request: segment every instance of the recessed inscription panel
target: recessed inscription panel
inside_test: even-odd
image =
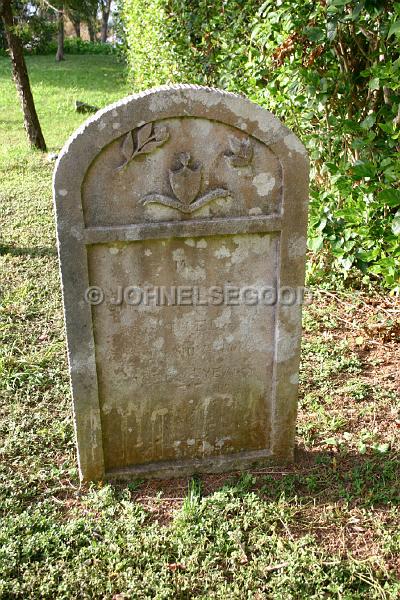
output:
[[[278,159],[267,146],[240,130],[221,123],[204,119],[187,118],[167,119],[146,124],[136,128],[115,140],[97,156],[87,173],[82,187],[83,205],[86,226],[120,225],[129,223],[177,220],[192,218],[254,216],[264,214],[277,214],[280,210],[282,176]]]
[[[107,470],[154,461],[197,458],[265,449],[269,447],[272,376],[274,348],[275,306],[271,306],[264,288],[276,285],[275,274],[279,237],[270,233],[216,237],[145,241],[91,246],[89,250],[90,285],[100,287],[104,293],[104,302],[92,307],[105,466]]]

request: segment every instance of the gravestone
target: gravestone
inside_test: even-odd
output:
[[[308,190],[308,165],[306,151],[295,135],[266,110],[237,95],[199,86],[182,85],[162,87],[129,97],[98,112],[71,136],[58,160],[53,181],[69,360],[80,473],[82,480],[125,477],[167,477],[244,468],[273,461],[290,461],[293,457],[301,328],[301,303],[298,296],[304,279]]]

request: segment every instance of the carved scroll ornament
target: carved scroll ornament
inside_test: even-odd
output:
[[[143,197],[140,201],[143,205],[150,203],[156,203],[176,209],[183,213],[192,213],[215,199],[227,197],[230,195],[229,191],[223,188],[217,188],[202,195],[198,196],[200,190],[202,174],[202,165],[200,162],[192,163],[190,153],[186,152],[178,155],[179,167],[175,170],[169,170],[169,179],[171,187],[175,197],[165,195],[158,193],[150,193]]]

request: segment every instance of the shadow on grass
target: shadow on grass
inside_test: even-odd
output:
[[[9,244],[4,244],[0,243],[0,255],[25,256],[35,257],[52,256],[57,256],[57,252],[56,248],[46,247],[17,247],[13,245]]]
[[[17,118],[13,119],[7,119],[1,118],[1,126],[6,128],[12,126],[10,127],[17,128],[23,130],[23,125],[22,120]]]
[[[97,93],[110,93],[110,87],[120,84],[125,82],[124,68],[114,55],[77,55],[67,55],[64,63],[57,63],[51,56],[35,56],[28,63],[29,73],[33,87],[43,85],[48,88],[55,87],[62,95],[62,89],[71,90],[78,86],[80,93],[84,91],[93,91]]]
[[[398,452],[376,452],[365,454],[361,454],[357,452],[345,452],[307,451],[301,448],[296,448],[296,461],[291,468],[262,473],[253,473],[263,479],[262,490],[265,495],[274,499],[283,493],[286,498],[295,497],[301,500],[312,501],[318,504],[326,504],[344,501],[354,504],[366,506],[377,505],[397,505],[400,501],[400,487],[399,483],[400,463],[400,456]]]

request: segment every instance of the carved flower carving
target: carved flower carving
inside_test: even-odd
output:
[[[229,143],[230,149],[225,154],[225,155],[232,166],[237,168],[249,166],[253,157],[253,148],[251,142],[249,138],[239,138],[232,136],[229,139]]]
[[[126,134],[121,147],[121,151],[125,159],[124,163],[119,166],[117,170],[120,170],[127,166],[136,156],[143,154],[148,154],[165,143],[169,137],[169,133],[167,127],[163,125],[155,125],[152,123],[147,123],[141,127],[131,131]]]

